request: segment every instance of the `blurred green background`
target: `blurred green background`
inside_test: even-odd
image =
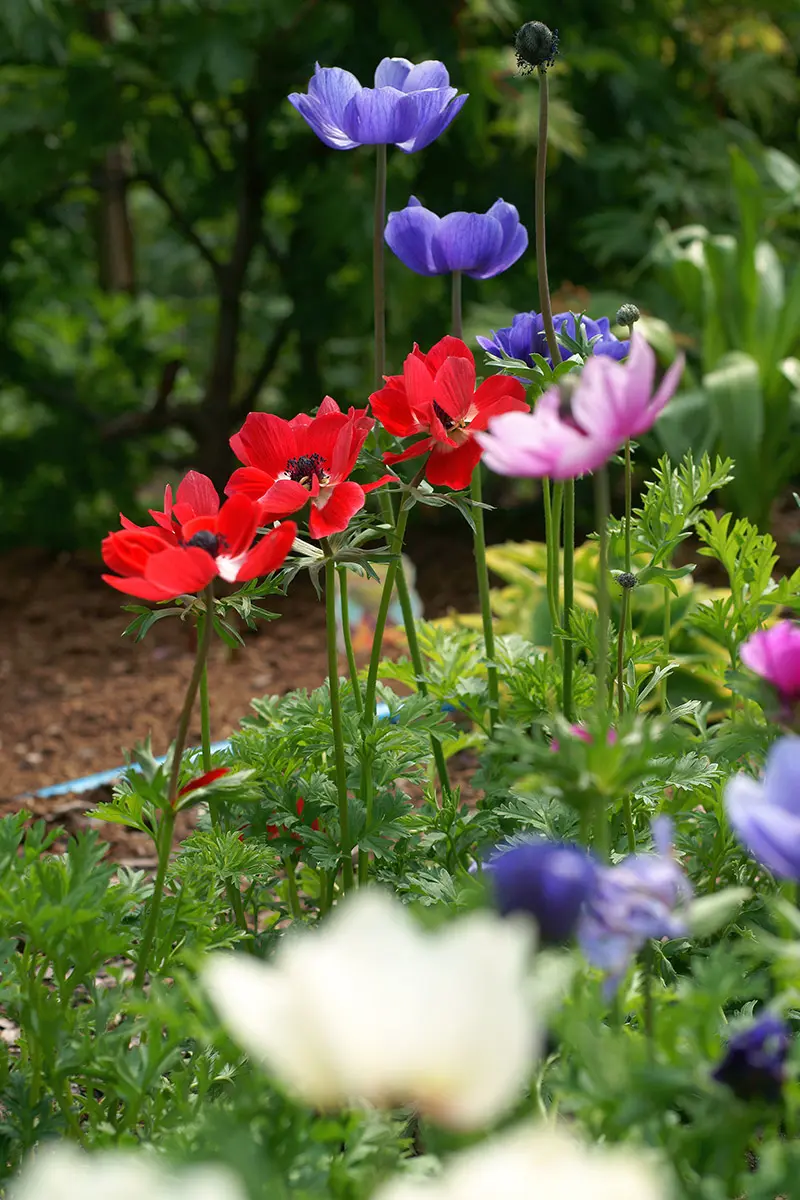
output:
[[[332,394],[342,403],[364,403],[371,389],[371,217],[374,153],[326,149],[284,99],[291,90],[305,90],[315,60],[352,69],[366,84],[383,55],[442,59],[470,101],[440,141],[412,157],[390,149],[389,209],[403,207],[412,191],[440,214],[458,207],[482,211],[501,195],[531,224],[538,84],[517,74],[511,45],[518,24],[536,18],[560,29],[562,55],[553,71],[548,226],[551,284],[572,305],[602,316],[629,298],[667,323],[653,327],[668,358],[675,340],[690,354],[686,390],[664,438],[676,455],[687,443],[719,448],[734,424],[740,446],[761,448],[749,467],[755,480],[774,456],[769,430],[786,446],[800,401],[800,170],[798,162],[800,7],[782,0],[617,0],[612,4],[543,0],[535,10],[513,0],[123,0],[6,0],[0,7],[0,530],[4,543],[66,548],[92,542],[122,507],[134,515],[145,489],[191,465],[223,482],[232,466],[226,439],[252,406],[292,414]],[[415,339],[425,346],[443,334],[448,318],[447,281],[414,276],[389,256],[389,364],[396,370]],[[465,282],[468,332],[507,323],[514,312],[537,306],[532,251],[503,277],[484,283]],[[733,503],[762,520],[777,489],[798,471],[794,447],[756,504],[745,482]]]

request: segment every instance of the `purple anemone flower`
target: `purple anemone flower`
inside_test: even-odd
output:
[[[484,865],[498,910],[504,915],[520,912],[533,916],[538,925],[542,941],[551,944],[563,942],[573,934],[584,905],[594,890],[597,878],[597,867],[593,859],[581,848],[561,842],[555,842],[542,839],[529,839],[499,848]]]
[[[395,144],[406,153],[412,153],[429,145],[447,128],[467,99],[467,95],[458,95],[456,88],[450,86],[448,71],[440,61],[431,60],[415,65],[403,58],[384,58],[375,71],[374,88],[363,87],[353,74],[338,67],[323,68],[317,63],[306,94],[293,93],[287,98],[324,143],[332,148],[344,150],[364,145]]]
[[[712,1073],[714,1079],[730,1088],[741,1100],[759,1099],[774,1103],[779,1100],[785,1077],[785,1064],[791,1044],[791,1029],[785,1021],[773,1014],[765,1014],[748,1027],[733,1035],[727,1045],[724,1057]]]
[[[523,254],[528,244],[528,233],[520,221],[516,207],[499,199],[485,213],[453,212],[442,218],[423,206],[413,195],[405,209],[389,214],[385,234],[386,242],[397,257],[411,270],[426,277],[458,271],[477,279],[488,279],[506,270]]]
[[[725,807],[730,824],[751,855],[776,876],[787,880],[800,881],[800,738],[788,735],[775,743],[768,753],[763,780],[759,781],[741,772],[730,779],[725,790]]]
[[[685,874],[671,854],[672,823],[666,818],[658,818],[652,823],[656,854],[631,855],[615,866],[603,868],[599,873],[598,884],[582,913],[578,929],[578,939],[585,956],[591,964],[607,973],[606,992],[613,992],[631,961],[648,940],[677,937],[687,932],[686,919],[679,910],[691,898],[691,888]]]
[[[483,349],[499,358],[505,355],[533,366],[533,354],[541,355],[552,366],[541,314],[533,311],[519,314],[513,318],[511,326],[494,331],[489,339],[478,335],[477,340]],[[590,343],[595,339],[591,348],[592,354],[606,356],[620,361],[629,354],[630,341],[617,339],[611,331],[609,319],[604,317],[596,321],[584,316],[578,318],[574,313],[567,312],[554,315],[553,321],[557,336],[562,331],[578,341],[578,319]],[[564,348],[564,357],[568,357],[571,352]]]

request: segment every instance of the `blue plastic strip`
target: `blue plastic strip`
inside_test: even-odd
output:
[[[120,766],[67,782],[42,788],[33,793],[38,798],[44,799],[69,794],[78,794],[116,781],[126,769],[125,765]],[[211,745],[211,752],[215,753],[230,749],[230,740],[224,740]],[[166,756],[162,756],[155,761],[159,764],[165,762]],[[137,764],[131,764],[133,770],[140,770]],[[196,747],[193,752],[200,752],[200,748]]]

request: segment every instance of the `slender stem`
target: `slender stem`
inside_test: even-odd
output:
[[[458,270],[452,272],[451,311],[451,331],[453,336],[460,339],[463,337],[462,292],[462,272]]]
[[[574,479],[565,482],[564,499],[564,534],[563,585],[564,601],[562,626],[564,631],[563,650],[563,685],[562,706],[565,719],[569,721],[573,719],[573,675],[574,647],[571,636],[572,613],[574,597],[574,555],[575,533],[575,488]]]
[[[542,481],[542,490],[545,524],[546,562],[546,590],[551,626],[551,639],[554,650],[556,638],[555,631],[558,625],[557,595],[555,590],[554,567],[554,553],[555,543],[553,527],[553,508],[551,491],[549,479],[545,477]]]
[[[625,663],[625,635],[630,592],[629,588],[623,586],[622,591],[620,617],[617,642],[617,687],[618,709],[619,719],[623,716],[625,705],[624,671]]]
[[[473,473],[471,483],[471,497],[473,502],[474,538],[474,552],[483,628],[487,669],[490,728],[493,734],[499,714],[499,685],[496,658],[489,578],[486,557],[486,546],[484,520],[482,504],[482,488],[481,467],[479,462]]]
[[[629,438],[625,443],[625,559],[625,572],[630,573],[632,569],[632,476],[631,443]]]
[[[385,258],[384,239],[386,216],[387,146],[383,144],[376,147],[376,166],[373,235],[373,292],[374,314],[374,376],[376,389],[382,386],[385,368],[386,348]]]
[[[212,763],[210,728],[210,707],[209,700],[207,664],[204,664],[200,679],[199,691],[200,695],[201,730],[202,763],[204,772],[210,771]]]
[[[134,986],[141,987],[147,970],[162,900],[165,879],[172,845],[172,838],[176,816],[176,806],[182,757],[186,742],[189,724],[206,665],[213,628],[213,585],[209,584],[204,593],[205,607],[205,616],[198,624],[198,641],[194,667],[188,684],[172,750],[173,755],[165,805],[163,809],[158,844],[158,863],[148,917],[139,950],[134,981]]]
[[[594,475],[596,516],[599,551],[597,590],[597,657],[595,666],[596,684],[596,704],[599,712],[606,714],[608,705],[607,685],[608,653],[609,599],[608,586],[608,517],[610,506],[609,484],[607,468],[604,464]]]
[[[366,684],[364,706],[366,718],[370,725],[375,716],[377,681],[385,627],[393,593],[398,576],[398,566],[401,561],[402,547],[411,506],[403,503],[392,535],[390,548],[393,555],[387,566],[377,614]]]
[[[539,70],[539,118],[535,186],[535,235],[539,304],[549,351],[554,367],[561,362],[562,358],[554,327],[547,268],[545,202],[549,105],[549,86],[546,70]]]
[[[164,885],[170,856],[176,813],[172,807],[168,807],[164,812],[160,830],[157,871],[154,883],[148,918],[140,947],[134,979],[134,987],[142,987],[149,962],[163,895]]]
[[[344,565],[339,565],[337,569],[339,584],[340,606],[342,630],[355,707],[360,716],[362,710],[361,691],[356,660],[353,646],[350,620],[347,570]]]
[[[338,670],[337,631],[335,585],[336,571],[335,560],[326,546],[325,555],[326,624],[331,721],[334,741],[335,775],[338,798],[342,864],[342,885],[345,892],[351,890],[353,885],[353,871],[349,827],[347,776]]]
[[[286,872],[287,886],[290,910],[294,919],[299,921],[302,920],[302,910],[300,904],[295,869],[295,865],[291,854],[287,854],[284,858],[284,865]]]
[[[663,665],[665,669],[669,662],[671,630],[671,593],[668,588],[664,588],[664,595],[663,651]],[[667,698],[668,676],[663,676],[659,684],[659,698],[661,711],[665,712],[667,708]]]

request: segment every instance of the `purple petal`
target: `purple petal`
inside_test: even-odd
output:
[[[543,321],[539,314],[532,312],[516,314],[513,319],[509,334],[510,356],[530,363],[535,336],[541,334],[543,330]]]
[[[738,774],[729,781],[725,790],[725,807],[731,825],[740,839],[755,858],[775,875],[787,879],[800,880],[800,817],[767,801],[761,784],[745,775]]]
[[[491,266],[502,244],[502,231],[498,222],[484,214],[455,212],[443,217],[433,249],[434,260],[440,272],[454,271],[479,272]]]
[[[385,57],[379,64],[375,71],[374,82],[376,88],[388,86],[403,91],[406,80],[413,68],[413,64],[407,59],[400,57]]]
[[[411,270],[425,276],[431,276],[441,273],[434,259],[432,248],[432,244],[442,222],[437,215],[417,203],[402,210],[389,214],[385,232],[385,240],[395,255]]]
[[[517,208],[499,199],[488,211],[486,216],[498,221],[502,234],[501,246],[492,263],[484,270],[466,272],[473,278],[484,279],[493,277],[508,269],[524,252],[528,244],[527,230],[520,224]]]
[[[443,63],[437,60],[427,60],[412,67],[407,76],[403,85],[397,85],[407,92],[418,91],[424,89],[447,89],[450,85],[449,74]]]
[[[609,357],[617,361],[621,361],[628,356],[630,349],[630,342],[627,340],[620,340],[612,337],[607,340],[596,341],[592,347],[592,354]]]
[[[412,153],[423,149],[434,141],[449,125],[461,109],[468,98],[468,94],[458,95],[448,103],[447,101],[437,103],[435,97],[448,97],[455,94],[455,89],[446,88],[431,91],[410,93],[418,104],[418,118],[419,124],[415,135],[406,140],[397,142],[398,148],[407,153]]]
[[[417,123],[416,99],[394,88],[383,87],[379,89],[364,88],[349,101],[344,114],[343,127],[345,134],[361,145],[374,145],[400,143],[413,136]]]
[[[287,96],[290,102],[320,139],[328,146],[335,149],[345,150],[354,148],[359,144],[346,136],[336,125],[332,124],[319,102],[313,97],[302,94],[294,93]]]
[[[768,754],[764,778],[764,792],[770,805],[774,805],[800,818],[800,737],[786,736],[775,743]]]
[[[492,331],[492,337],[488,338],[481,335],[476,336],[477,343],[488,353],[502,358],[502,350],[505,348],[498,334]]]
[[[351,99],[362,90],[359,80],[350,72],[340,68],[322,68],[317,64],[314,75],[309,83],[308,94],[318,102],[330,124],[343,131],[344,113]]]

